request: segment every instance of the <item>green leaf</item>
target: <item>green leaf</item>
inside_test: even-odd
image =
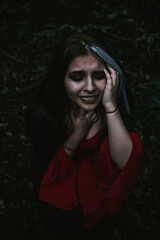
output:
[[[8,87],[4,87],[0,92],[0,93],[4,95],[8,94],[9,90],[9,88]]]
[[[133,191],[134,195],[138,198],[140,198],[141,197],[143,193],[141,188],[140,187],[136,187]]]
[[[117,15],[117,13],[110,13],[112,14],[107,14],[107,18],[110,19],[112,19],[116,17]]]

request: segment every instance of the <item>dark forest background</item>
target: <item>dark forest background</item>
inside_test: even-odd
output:
[[[0,223],[1,227],[0,238],[6,240],[28,239],[37,240],[55,239],[54,235],[48,233],[45,229],[45,224],[33,196],[33,185],[30,179],[30,168],[28,157],[29,144],[25,124],[25,112],[39,84],[41,77],[45,72],[51,57],[52,48],[57,38],[75,30],[93,34],[107,43],[108,49],[119,62],[124,72],[126,80],[134,97],[136,108],[136,116],[135,121],[136,129],[142,141],[144,154],[137,177],[137,182],[133,192],[122,205],[121,210],[109,227],[106,221],[106,239],[117,240],[128,240],[157,239],[156,234],[160,234],[160,141],[159,137],[160,109],[160,56],[160,40],[160,2],[156,0],[147,0],[131,1],[127,0],[95,1],[54,0],[36,1],[13,1],[0,1],[0,128]],[[87,236],[83,235],[76,239],[87,239]]]

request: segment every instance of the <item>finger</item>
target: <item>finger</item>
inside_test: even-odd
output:
[[[69,116],[71,120],[75,119],[75,115],[73,110],[72,108],[69,114]]]
[[[94,123],[98,121],[100,119],[98,117],[93,120]]]
[[[108,65],[107,65],[110,72],[111,72],[111,76],[113,81],[113,85],[117,84],[116,83],[117,77],[117,73],[113,68]]]
[[[104,68],[104,71],[107,79],[106,83],[109,88],[111,88],[113,84],[112,78],[110,73]]]
[[[119,83],[119,74],[120,73],[116,72],[116,83],[114,84],[118,85]]]
[[[91,117],[92,117],[95,112],[95,110],[91,110],[93,111],[89,111],[86,115],[86,117],[90,118]]]
[[[91,117],[92,120],[98,116],[97,112],[96,114],[95,112]]]
[[[80,106],[80,110],[79,114],[80,112],[79,116],[85,116],[86,115],[86,111],[82,108]]]
[[[111,74],[109,72],[105,67],[104,70],[107,80],[108,79],[112,78],[111,77]]]
[[[111,66],[107,64],[108,70],[109,68],[110,73],[112,73],[116,72]]]
[[[113,82],[113,86],[114,84],[115,86],[119,84],[119,73],[112,68],[111,66],[107,65],[108,68],[111,73],[112,78]]]
[[[73,109],[74,114],[76,118],[81,117],[79,116],[84,116],[85,114],[85,110],[78,105],[76,105]]]
[[[73,108],[72,111],[73,114],[71,115],[75,118],[77,118],[78,114],[77,113],[77,108]]]
[[[94,115],[94,118],[90,119],[93,121],[91,122],[95,122],[98,121],[99,117],[97,114],[95,117]]]

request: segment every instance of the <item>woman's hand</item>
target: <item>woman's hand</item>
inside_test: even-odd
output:
[[[72,110],[70,114],[71,122],[73,130],[73,133],[77,133],[79,136],[84,137],[85,137],[93,125],[98,119],[98,114],[94,111],[92,111],[86,112],[84,109],[80,108],[77,110]]]
[[[81,141],[82,141],[89,131],[92,126],[98,119],[98,114],[94,111],[87,112],[78,106],[77,106],[73,108],[72,109],[69,115],[70,120],[72,125],[72,129],[73,129],[72,133],[65,143],[63,144],[65,152],[68,154],[66,155],[72,156],[72,155]]]
[[[119,77],[117,72],[108,65],[107,66],[109,70],[109,71],[105,69],[104,70],[106,77],[107,81],[106,82],[106,86],[103,95],[102,99],[102,103],[105,108],[106,111],[111,112],[109,111],[114,111],[116,108],[117,103],[116,102],[116,98],[119,82]],[[109,72],[110,70],[110,74]]]

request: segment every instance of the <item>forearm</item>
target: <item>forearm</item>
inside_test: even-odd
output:
[[[63,143],[64,149],[67,155],[72,156],[74,152],[82,140],[83,140],[84,136],[79,134],[78,132],[73,132],[67,140],[68,141],[66,141]]]
[[[109,143],[110,155],[112,159],[119,168],[122,169],[126,163],[130,155],[132,148],[132,142],[129,134],[124,124],[120,115],[119,110],[116,111],[116,112],[109,114],[106,113],[106,118],[108,129],[108,135]]]

